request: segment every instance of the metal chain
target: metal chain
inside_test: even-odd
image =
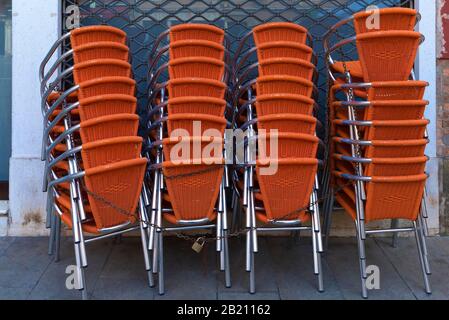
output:
[[[104,197],[88,189],[83,180],[80,184],[83,190],[90,196],[96,200],[101,202],[110,207],[122,215],[133,218],[142,223],[159,231],[164,231],[166,229],[142,220],[136,212],[134,213],[122,208]],[[255,226],[250,228],[246,228],[223,236],[212,237],[206,236],[197,237],[199,236],[190,236],[180,233],[174,233],[177,238],[191,242],[195,242],[199,239],[202,239],[205,243],[217,241],[227,238],[237,238],[248,233],[250,231],[258,230]],[[322,197],[313,203],[309,203],[308,205],[290,212],[283,216],[272,221],[275,222],[287,219],[296,214],[306,211],[310,212],[310,207],[313,205],[318,205],[332,196],[329,194]],[[334,191],[333,195],[335,195],[348,186],[354,185],[354,181],[353,182],[340,186]],[[189,173],[189,176],[197,175],[203,173],[205,170]],[[171,178],[178,178],[186,175],[172,176]]]

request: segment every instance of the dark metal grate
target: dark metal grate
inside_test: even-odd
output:
[[[160,33],[166,30],[169,26],[181,23],[198,22],[213,24],[225,29],[232,43],[232,50],[235,50],[238,40],[255,26],[265,22],[276,21],[291,21],[307,27],[314,38],[314,48],[319,60],[318,67],[320,74],[318,85],[320,92],[319,102],[321,106],[325,105],[327,88],[327,76],[325,70],[322,36],[334,23],[364,9],[371,4],[379,7],[410,6],[413,0],[237,0],[231,1],[209,0],[63,0],[63,10],[70,5],[79,5],[81,14],[81,25],[107,24],[121,28],[127,32],[133,59],[133,70],[138,86],[139,107],[146,106],[146,76],[148,65],[148,55],[154,41]],[[343,57],[349,59],[354,56],[355,51],[354,47],[346,47],[345,51],[340,53]],[[342,30],[337,36],[341,38],[351,36],[351,27]]]

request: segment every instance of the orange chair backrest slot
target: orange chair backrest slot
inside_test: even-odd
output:
[[[223,61],[216,59],[204,57],[188,57],[172,60],[170,60],[169,65],[169,75],[171,80],[175,79],[191,77],[195,77],[216,80],[222,81],[225,69],[225,65]]]
[[[226,106],[226,101],[222,99],[206,97],[198,97],[192,96],[190,97],[174,98],[169,100],[168,105],[168,111],[169,115],[190,113],[197,114],[202,114],[223,117]]]
[[[91,60],[102,59],[115,59],[125,61],[129,61],[129,48],[125,45],[119,43],[113,42],[96,42],[94,43],[89,43],[75,48],[73,53],[74,63],[76,64]]]
[[[220,60],[224,60],[225,51],[223,46],[217,43],[212,41],[200,40],[182,40],[170,44],[170,58],[171,60],[189,57],[206,57],[215,59]]]
[[[134,96],[119,94],[112,94],[108,95],[100,95],[85,99],[80,100],[80,106],[79,108],[81,121],[85,121],[96,118],[109,115],[118,114],[135,114],[137,106],[137,100]]]
[[[109,26],[98,25],[96,26],[88,26],[79,28],[72,31],[70,36],[72,48],[76,48],[84,44],[95,42],[115,42],[123,44],[126,44],[126,33],[123,31],[117,28]]]
[[[136,81],[128,77],[102,77],[80,83],[80,88],[78,92],[80,100],[100,95],[115,94],[122,94],[127,95],[134,96],[136,87]]]
[[[201,40],[212,41],[221,44],[224,42],[225,34],[223,30],[217,27],[211,25],[201,24],[196,24],[191,23],[187,24],[182,24],[174,26],[170,29],[170,42],[173,43],[178,41],[187,40]]]
[[[74,69],[73,73],[75,82],[77,84],[98,78],[107,77],[131,77],[131,65],[127,62],[119,60],[113,59],[98,59],[84,62],[74,65]]]
[[[301,26],[294,23],[286,22],[274,22],[272,23],[268,23],[262,24],[258,26],[253,29],[254,40],[257,47],[263,44],[268,42],[279,41],[285,41],[294,42],[298,43],[305,44],[307,40],[307,29]]]
[[[280,75],[286,75],[303,78],[307,80],[311,81],[313,77],[315,68],[313,64],[304,60],[292,58],[274,58],[270,59],[259,61],[259,73],[261,76]]]
[[[171,98],[175,98],[193,96],[203,96],[224,99],[227,86],[223,82],[216,80],[200,78],[194,78],[190,77],[188,78],[183,78],[170,80],[168,87],[169,97]]]
[[[398,30],[413,31],[416,22],[417,12],[415,9],[395,7],[396,8],[385,8],[377,10],[371,10],[359,12],[354,15],[354,27],[356,34],[360,34],[369,32],[382,31]]]
[[[89,120],[81,123],[80,133],[83,144],[95,141],[124,136],[137,136],[137,133],[139,125],[139,116],[134,114],[118,114],[114,115],[106,116]]]
[[[268,59],[277,58],[290,58],[301,59],[310,62],[312,58],[313,54],[313,49],[308,46],[304,44],[294,42],[286,41],[276,41],[274,42],[268,42],[261,45],[257,48],[258,56],[258,60],[261,61]]]
[[[119,137],[110,139],[100,140],[84,144],[83,143],[82,156],[83,163],[85,169],[88,169],[122,161],[135,159],[139,158],[141,154],[142,144],[143,141],[141,137],[130,136],[132,137]]]

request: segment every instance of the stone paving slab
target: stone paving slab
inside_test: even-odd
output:
[[[86,271],[88,292],[91,299],[133,300],[138,299],[174,300],[178,299],[197,300],[288,300],[361,299],[357,245],[354,238],[331,238],[328,252],[323,256],[323,265],[325,293],[318,293],[316,277],[313,273],[313,264],[310,238],[304,237],[297,241],[287,238],[261,238],[256,263],[257,294],[253,295],[248,294],[248,275],[244,268],[245,256],[245,242],[241,238],[230,241],[233,288],[224,288],[224,274],[218,270],[218,256],[213,245],[208,245],[200,255],[191,250],[191,244],[175,238],[168,238],[165,242],[165,273],[166,295],[159,296],[156,288],[149,288],[143,262],[141,244],[139,238],[124,238],[119,244],[110,239],[87,246],[89,266]],[[80,299],[80,292],[65,289],[66,266],[73,264],[73,245],[70,238],[63,238],[61,249],[61,261],[57,263],[47,255],[47,238],[0,238],[0,299]],[[414,238],[399,238],[398,248],[392,248],[390,238],[376,238],[366,240],[367,263],[377,265],[381,271],[381,289],[368,292],[371,299],[449,299],[449,237],[428,238],[428,244],[432,271],[431,282],[434,292],[430,296],[424,293],[421,273]]]

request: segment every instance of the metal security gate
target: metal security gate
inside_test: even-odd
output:
[[[146,106],[146,93],[147,87],[146,80],[148,55],[154,41],[158,35],[172,25],[181,23],[198,22],[213,24],[225,29],[232,43],[235,51],[238,40],[254,27],[264,22],[279,21],[288,21],[300,24],[308,28],[314,39],[314,49],[318,57],[318,67],[320,74],[318,85],[320,92],[319,102],[321,106],[326,102],[327,83],[322,42],[322,37],[328,28],[340,20],[366,8],[371,5],[375,5],[381,8],[397,6],[413,6],[413,0],[235,0],[231,1],[211,0],[63,0],[63,17],[67,16],[66,7],[73,5],[79,6],[81,15],[81,26],[100,24],[106,24],[118,27],[126,31],[128,35],[133,59],[133,69],[135,78],[138,84],[138,92],[139,106]],[[347,47],[341,54],[344,58],[349,59],[355,54],[355,48]],[[340,29],[339,37],[345,37],[352,36],[351,27]],[[63,31],[67,31],[64,22]]]

